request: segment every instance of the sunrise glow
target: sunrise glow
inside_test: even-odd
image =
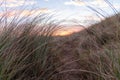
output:
[[[67,36],[73,33],[74,32],[64,31],[59,31],[52,36]]]
[[[64,28],[63,30],[59,30],[54,33],[53,36],[67,36],[72,34],[76,32],[82,31],[84,28],[80,26],[71,26],[71,28]]]
[[[40,13],[45,14],[49,17],[49,16],[58,21],[58,22],[61,21],[61,22],[64,21],[63,24],[69,24],[69,29],[64,30],[60,30],[55,33],[54,32],[54,36],[65,36],[75,33],[73,32],[78,32],[83,29],[79,28],[75,28],[74,26],[71,26],[71,24],[74,25],[74,22],[87,27],[91,25],[97,23],[95,22],[99,22],[104,19],[104,18],[114,14],[114,12],[108,4],[103,0],[0,0],[0,18],[7,18],[7,21],[12,21],[13,18],[18,16],[18,19],[23,18],[27,18],[25,17],[32,19],[35,17],[39,16],[42,14]],[[120,13],[120,5],[119,7],[120,0],[109,0],[110,3],[112,3],[112,7],[114,7],[118,13],[119,11]],[[96,12],[94,11],[97,10],[101,13],[101,14],[105,16],[106,17],[103,17]],[[94,10],[89,9],[87,6],[89,6],[93,7]],[[103,12],[105,12],[108,14],[103,14]],[[103,9],[102,10],[98,10],[99,9]],[[65,26],[66,29],[66,25]]]

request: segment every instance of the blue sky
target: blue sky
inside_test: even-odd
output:
[[[108,5],[109,4],[106,4],[104,0],[5,0],[1,1],[3,0],[0,1],[2,4],[0,9],[1,13],[0,15],[4,14],[5,12],[5,7],[7,7],[7,9],[9,16],[13,16],[15,12],[20,12],[18,11],[24,10],[25,12],[24,11],[23,15],[27,15],[32,11],[29,9],[33,9],[33,12],[31,13],[36,13],[33,15],[38,15],[36,14],[41,12],[44,13],[52,14],[56,14],[56,18],[59,20],[65,19],[69,21],[70,19],[70,21],[75,20],[79,20],[79,22],[83,25],[90,25],[88,24],[100,21],[100,19],[95,11],[94,11],[87,7],[88,6],[90,6],[96,10],[97,10],[106,16],[106,17],[115,13],[113,11]],[[117,9],[115,10],[120,11],[120,0],[107,0]],[[102,19],[103,19],[103,17],[99,15]],[[99,10],[102,9],[103,11]],[[104,14],[103,12],[104,10]]]

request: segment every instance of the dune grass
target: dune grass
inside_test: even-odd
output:
[[[69,79],[72,80],[120,80],[120,51],[119,53],[120,45],[120,20],[119,22],[120,17],[118,16],[119,14],[108,18],[107,18],[99,23],[97,23],[85,29],[84,30],[67,37],[62,38],[56,42],[56,49],[60,49],[59,56],[60,56],[60,60],[63,64],[60,68],[59,73],[55,75],[61,75],[65,78],[63,80]],[[65,56],[67,57],[64,57]]]
[[[120,13],[116,10],[115,9],[109,1],[105,0],[110,7],[112,8],[115,13],[115,15],[110,17],[105,18],[105,20],[103,20],[99,23],[94,24],[84,29],[84,30],[74,34],[65,38],[60,39],[60,42],[59,39],[56,45],[57,47],[61,49],[60,54],[60,59],[64,59],[60,61],[64,63],[63,64],[59,72],[57,75],[61,75],[65,78],[63,80],[69,79],[72,80],[120,80],[120,51],[119,53],[120,47]],[[92,7],[88,7],[91,9],[95,11]],[[64,58],[64,56],[68,56],[69,58],[66,57]],[[72,66],[75,65],[77,66]],[[96,13],[98,13],[97,11]],[[70,67],[71,66],[73,67]]]
[[[93,24],[95,25],[90,26],[82,31],[62,38],[56,39],[56,37],[52,36],[57,30],[61,29],[61,27],[58,22],[55,21],[44,15],[37,16],[32,19],[26,18],[18,19],[19,16],[15,17],[11,22],[7,22],[7,21],[4,15],[0,20],[0,53],[0,80],[120,80],[120,27],[120,17],[118,12],[116,15],[111,17],[107,18],[99,23]],[[112,6],[112,8],[116,13],[116,11]],[[111,5],[108,1],[107,3],[111,6]]]
[[[10,24],[7,23],[0,26],[1,27],[0,40],[0,80],[49,80],[52,74],[57,73],[56,66],[57,68],[57,64],[59,61],[56,55],[57,55],[56,52],[52,52],[53,36],[52,36],[54,32],[60,28],[57,22],[47,22],[46,20],[51,18],[44,16],[47,18],[36,16],[38,17],[36,17],[30,21],[30,20],[28,21],[25,17],[24,20],[26,21],[20,22],[21,21],[16,19],[11,22],[9,22]],[[55,72],[51,74],[51,75],[49,74],[53,71]],[[46,21],[46,25],[44,22]],[[42,25],[37,25],[40,24]],[[2,22],[0,23],[2,24]]]

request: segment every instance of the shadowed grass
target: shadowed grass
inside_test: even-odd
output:
[[[56,44],[57,47],[55,48],[61,49],[60,53],[60,59],[64,59],[60,61],[64,63],[63,64],[60,68],[59,73],[56,73],[56,75],[62,75],[64,78],[64,80],[66,79],[75,80],[119,80],[120,78],[120,55],[119,51],[120,47],[120,13],[116,10],[115,9],[109,1],[105,0],[108,5],[112,8],[115,13],[115,15],[110,17],[105,18],[105,20],[103,20],[99,23],[97,23],[86,28],[82,31],[78,33],[76,33],[70,36],[68,36],[65,38],[60,39]],[[88,6],[89,8],[93,10],[97,13],[101,15],[103,17],[104,13],[100,13],[92,7]],[[55,76],[54,74],[53,77]],[[67,57],[64,57],[65,56]]]
[[[35,17],[33,20],[29,21],[25,20],[24,23],[19,22],[19,19],[17,23],[13,20],[15,22],[9,22],[12,24],[5,24],[2,29],[1,27],[0,40],[0,80],[50,80],[48,79],[52,76],[48,74],[50,74],[54,69],[55,73],[57,73],[56,66],[55,66],[58,62],[59,61],[55,55],[58,55],[54,52],[52,52],[52,50],[53,36],[52,36],[56,30],[60,29],[59,23],[55,22],[55,24],[52,20],[52,24],[50,21],[49,24],[46,20],[46,25],[44,22],[46,18],[47,21],[47,16],[43,17],[44,15],[41,17]],[[42,25],[37,25],[40,24]]]
[[[72,34],[74,35],[64,37],[57,41],[56,42],[55,48],[60,49],[61,49],[59,53],[60,53],[59,56],[60,60],[63,64],[61,67],[57,68],[59,71],[59,73],[57,73],[51,77],[59,76],[63,76],[64,78],[63,80],[67,79],[76,80],[115,80],[119,80],[120,78],[119,73],[120,75],[120,52],[119,54],[120,44],[120,23],[119,19],[120,17],[115,17],[120,14],[117,14],[117,15],[107,18],[99,23],[97,23],[89,27],[78,33]]]

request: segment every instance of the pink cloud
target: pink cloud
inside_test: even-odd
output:
[[[24,5],[32,5],[37,3],[37,1],[35,0],[4,0],[0,1],[1,4],[2,2],[1,7],[10,7],[8,8],[18,7]]]
[[[47,8],[38,8],[40,9],[32,10],[26,10],[20,11],[22,10],[11,10],[13,11],[2,12],[0,13],[0,17],[5,16],[9,18],[12,17],[16,17],[14,16],[19,15],[19,17],[32,16],[36,16],[40,14],[47,13],[52,13],[53,11],[54,10],[50,10]]]

